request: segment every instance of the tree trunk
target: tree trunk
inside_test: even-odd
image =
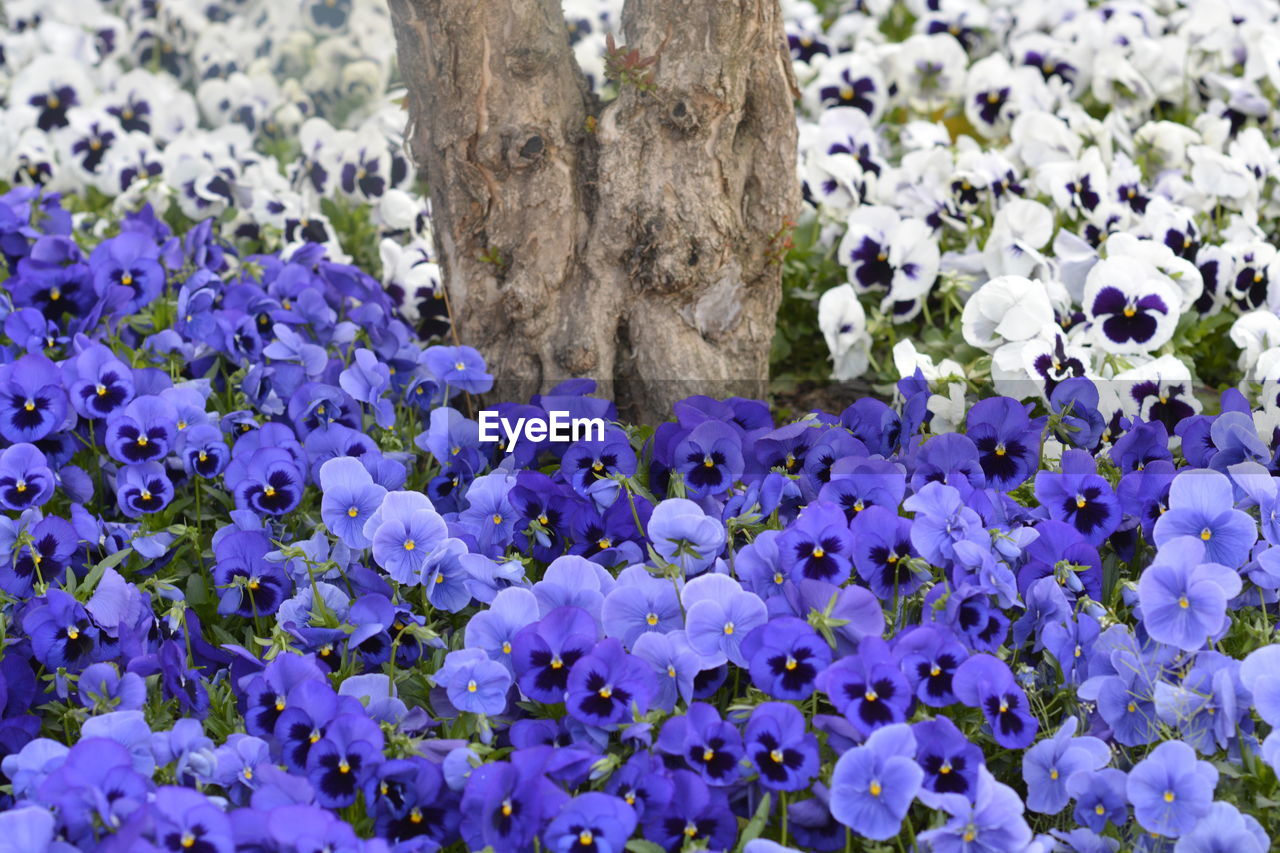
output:
[[[411,149],[430,186],[434,233],[458,335],[485,355],[497,379],[496,391],[510,399],[546,390],[557,381],[576,376],[595,377],[629,417],[652,422],[667,418],[672,403],[690,394],[763,396],[780,290],[780,247],[798,204],[794,83],[777,0],[628,0],[621,20],[626,50],[657,62],[623,77],[618,98],[602,106],[590,91],[574,60],[559,0],[391,0],[400,67],[409,91]]]

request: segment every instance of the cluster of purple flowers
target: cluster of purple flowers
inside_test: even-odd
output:
[[[309,245],[287,256],[240,256],[209,222],[181,236],[143,210],[91,247],[55,199],[19,190],[0,197],[0,245],[6,268],[0,377],[0,774],[0,850],[314,851],[555,850],[841,850],[889,840],[933,851],[1266,850],[1277,830],[1262,803],[1280,763],[1280,645],[1270,643],[1280,584],[1280,440],[1259,433],[1239,392],[1223,394],[1221,415],[1150,421],[1101,415],[1090,379],[1063,380],[1047,409],[996,396],[972,404],[957,431],[936,430],[923,375],[900,381],[893,405],[873,399],[780,425],[762,401],[690,397],[653,433],[622,425],[588,379],[571,381],[525,403],[495,406],[508,419],[567,413],[610,421],[604,435],[577,441],[482,442],[475,405],[493,381],[473,349],[418,344],[374,280]]]

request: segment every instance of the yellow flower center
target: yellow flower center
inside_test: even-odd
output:
[[[709,457],[704,459],[704,467],[709,468],[714,468],[714,461]]]
[[[1002,443],[996,446],[995,450],[995,454],[1002,457],[1006,455],[1006,446]]]
[[[813,549],[812,556],[819,559],[823,558],[825,555],[825,551],[822,547],[818,546]]]
[[[359,512],[358,508],[355,506],[353,506],[348,509],[347,513],[350,518],[355,518],[358,516]]]
[[[468,682],[467,687],[468,692],[472,693],[477,692],[478,686],[474,679]]]
[[[1087,503],[1086,499],[1082,496],[1077,496],[1076,500],[1076,504],[1078,508],[1084,508]]]
[[[792,656],[788,655],[784,665],[787,671],[791,671],[795,670],[798,665],[798,661]]]
[[[549,664],[553,670],[558,670],[563,667],[563,663],[560,657],[557,656],[552,658]]]
[[[350,773],[350,765],[344,758],[338,765],[338,769],[340,773],[345,774]]]
[[[492,516],[492,520],[495,525],[500,525],[503,521],[502,515],[496,513]]]
[[[502,802],[501,809],[503,816],[509,817],[513,812],[513,807],[510,799],[507,799]]]
[[[734,623],[728,621],[725,625],[723,630],[725,635],[732,635],[734,632]]]
[[[73,640],[77,639],[80,634],[76,628],[72,627],[67,630],[67,635],[68,639]]]
[[[510,642],[504,642],[502,646],[502,650],[504,654],[510,654],[512,650],[512,646],[511,646]]]
[[[585,847],[590,846],[593,842],[593,835],[591,831],[583,829],[580,833],[578,838],[579,844]]]
[[[275,497],[276,491],[273,486],[269,485],[264,488],[264,495],[267,497]]]
[[[870,794],[874,797],[878,797],[882,791],[882,787],[877,780],[872,780],[868,789]]]
[[[612,697],[612,693],[611,687],[606,686],[599,689],[598,694],[601,698],[607,699]]]
[[[658,623],[659,619],[658,614],[650,612],[646,617],[646,623],[650,626],[654,626]]]
[[[1166,803],[1170,803],[1174,802],[1175,798],[1174,792],[1170,790],[1166,790],[1163,795],[1163,798]]]
[[[415,541],[411,539],[406,539],[403,545],[405,551],[413,551],[416,547]]]
[[[1189,602],[1186,596],[1181,596],[1178,600],[1178,604],[1180,608],[1185,609],[1189,608]]]
[[[702,758],[703,762],[710,762],[714,759],[715,755],[715,750],[708,748],[704,750]]]
[[[868,689],[864,694],[865,700],[869,702],[873,702],[878,700],[878,694],[872,689]]]
[[[1208,541],[1212,538],[1212,533],[1210,529],[1206,527],[1202,530],[1200,534],[1200,538],[1204,541]]]
[[[24,409],[29,412],[34,410],[36,407],[34,401],[29,400],[24,403]]]
[[[769,754],[772,761],[776,763],[782,763],[784,759],[783,753],[777,749],[773,749]]]
[[[196,838],[191,832],[184,832],[180,839],[181,846],[184,848],[190,848],[195,845]]]

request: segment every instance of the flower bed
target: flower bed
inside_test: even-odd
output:
[[[788,34],[801,86],[801,174],[810,210],[798,231],[774,366],[789,378],[863,376],[885,386],[917,365],[1026,399],[1047,395],[1064,376],[1195,384],[1209,399],[1236,382],[1274,382],[1277,352],[1276,167],[1273,105],[1279,82],[1265,44],[1277,23],[1269,5],[1229,10],[1221,4],[1033,4],[1031,9],[986,3],[812,3],[789,2]],[[816,345],[812,331],[815,302],[826,347]]]
[[[1223,415],[1179,418],[1175,433],[1132,410],[1105,417],[1090,379],[1065,379],[1042,410],[999,395],[972,403],[952,430],[931,412],[923,375],[901,381],[894,406],[866,398],[842,411],[778,425],[761,401],[688,398],[657,431],[610,423],[602,436],[574,441],[483,442],[474,397],[493,381],[473,350],[415,343],[376,281],[311,245],[284,255],[238,256],[210,223],[178,235],[144,209],[95,245],[78,245],[58,198],[18,189],[0,198],[0,241],[10,273],[0,397],[4,658],[0,658],[5,842],[22,849],[377,850],[668,849],[873,849],[874,844],[986,850],[1266,849],[1273,827],[1276,754],[1272,622],[1277,596],[1276,459],[1238,391],[1223,396]],[[501,418],[616,417],[586,380],[497,409]]]
[[[778,363],[793,377],[868,375],[883,393],[834,412],[779,419],[763,401],[690,397],[657,430],[625,424],[588,378],[481,410],[493,380],[477,352],[421,339],[447,331],[426,211],[407,157],[384,8],[370,1],[14,3],[0,41],[0,323],[0,851],[629,850],[1264,851],[1277,836],[1280,698],[1274,630],[1280,575],[1273,176],[1266,36],[1275,16],[1243,3],[1229,16],[1209,3],[1169,12],[1115,4],[1012,11],[978,4],[784,3],[803,96],[801,170],[810,206],[789,259]],[[601,56],[616,10],[592,1],[567,3],[576,52],[597,89],[608,90]],[[489,431],[492,421],[601,423],[597,438]]]

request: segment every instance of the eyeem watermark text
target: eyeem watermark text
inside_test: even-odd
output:
[[[503,442],[507,453],[511,453],[522,438],[531,442],[574,442],[582,440],[604,440],[606,423],[602,418],[575,418],[567,411],[550,411],[547,418],[534,417],[513,419],[504,418],[496,411],[484,410],[479,413],[479,438],[481,442]]]

